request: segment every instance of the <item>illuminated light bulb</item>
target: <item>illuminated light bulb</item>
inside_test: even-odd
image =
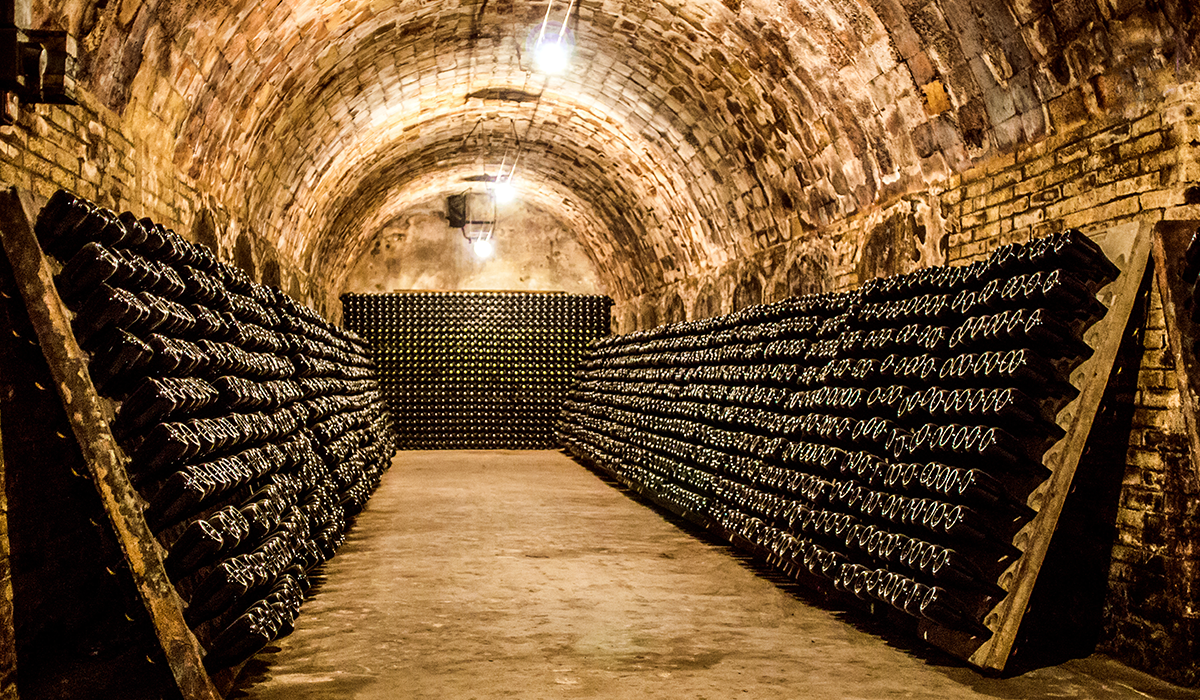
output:
[[[515,188],[509,180],[502,180],[496,182],[493,188],[493,195],[497,203],[502,204],[506,204],[510,203],[515,199],[516,193]]]
[[[476,257],[482,260],[490,257],[494,252],[495,246],[493,241],[489,238],[479,238],[472,242],[472,247]]]
[[[553,75],[558,75],[564,72],[568,67],[570,55],[569,46],[560,38],[553,40],[543,40],[536,46],[535,61],[537,66],[542,72]]]

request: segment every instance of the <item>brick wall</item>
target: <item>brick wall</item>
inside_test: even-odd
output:
[[[948,262],[956,264],[988,256],[999,245],[1039,237],[1073,227],[1089,233],[1132,221],[1143,222],[1194,218],[1200,209],[1189,203],[1193,195],[1195,146],[1190,141],[1195,128],[1196,84],[1192,84],[1160,109],[1131,118],[1092,122],[1069,134],[1051,137],[1020,154],[1003,157],[952,178],[941,198],[949,222]]]
[[[812,233],[784,232],[783,243],[759,250],[748,250],[746,255],[661,290],[625,300],[613,311],[622,333],[645,326],[641,317],[663,318],[662,307],[674,295],[680,295],[691,319],[736,310],[735,291],[745,279],[755,279],[763,290],[762,302],[794,294],[855,288],[864,280],[939,264],[960,264],[985,257],[998,246],[1075,227],[1090,232],[1132,221],[1153,223],[1165,219],[1200,219],[1200,82],[1186,82],[1165,87],[1161,96],[1106,117],[1084,120],[1076,127],[984,161],[913,192],[884,201]]]
[[[1113,547],[1101,649],[1121,660],[1188,687],[1200,683],[1200,550],[1200,484],[1191,461],[1174,371],[1175,359],[1167,342],[1161,298],[1155,289],[1144,323],[1144,350],[1138,366],[1138,386],[1116,523],[1116,541]]]
[[[119,212],[125,210],[154,219],[194,241],[203,242],[216,250],[222,259],[245,268],[259,281],[279,285],[294,296],[311,302],[324,301],[325,295],[313,294],[306,273],[288,262],[275,248],[249,228],[226,206],[201,190],[177,170],[161,136],[165,125],[146,111],[131,108],[121,116],[100,105],[86,92],[78,106],[39,105],[22,107],[16,125],[0,127],[0,184],[28,188],[36,198],[45,199],[61,187]]]

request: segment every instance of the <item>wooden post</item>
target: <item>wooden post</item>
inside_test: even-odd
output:
[[[1200,477],[1200,427],[1198,423],[1200,376],[1200,362],[1186,342],[1188,338],[1197,338],[1200,330],[1187,311],[1191,285],[1182,277],[1183,257],[1190,239],[1200,226],[1200,221],[1163,221],[1156,226],[1153,244],[1156,285],[1161,297],[1167,334],[1167,344],[1174,356],[1174,376],[1181,399],[1192,464],[1196,474]]]
[[[142,515],[142,501],[129,482],[124,466],[125,460],[111,432],[104,407],[89,376],[86,358],[71,330],[69,313],[56,291],[52,272],[32,228],[33,208],[26,193],[10,188],[0,191],[0,243],[11,264],[15,278],[75,436],[116,537],[184,700],[221,700],[202,663],[202,649],[185,622],[182,603],[165,571],[159,546]]]

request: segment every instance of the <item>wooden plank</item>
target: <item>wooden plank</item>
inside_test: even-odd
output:
[[[0,191],[0,244],[8,257],[71,426],[105,510],[183,698],[187,700],[221,700],[202,663],[202,649],[185,622],[182,603],[165,571],[159,547],[142,514],[141,500],[129,481],[124,466],[125,460],[111,432],[103,404],[88,374],[87,358],[75,340],[68,311],[55,290],[52,270],[32,230],[33,208],[27,194],[11,187]]]
[[[1048,549],[1117,356],[1127,324],[1143,280],[1150,254],[1152,224],[1131,223],[1091,236],[1121,271],[1119,278],[1101,290],[1098,296],[1108,309],[1107,315],[1086,333],[1085,340],[1096,352],[1072,373],[1071,381],[1081,394],[1058,415],[1058,422],[1067,434],[1046,453],[1043,462],[1052,472],[1052,476],[1032,493],[1027,503],[1038,513],[1014,538],[1013,542],[1024,554],[1000,577],[999,584],[1009,593],[987,616],[984,622],[994,633],[970,656],[969,661],[980,668],[1002,671],[1006,665]]]
[[[1195,473],[1200,477],[1200,429],[1198,415],[1200,411],[1200,361],[1189,346],[1188,339],[1197,338],[1200,330],[1192,320],[1188,307],[1191,286],[1183,279],[1184,254],[1192,236],[1200,225],[1200,221],[1164,221],[1156,225],[1153,240],[1153,250],[1156,284],[1161,296],[1167,332],[1167,346],[1173,350],[1175,381],[1180,394],[1187,434],[1191,448],[1190,457]]]

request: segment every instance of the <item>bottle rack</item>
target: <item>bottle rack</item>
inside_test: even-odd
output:
[[[333,555],[344,539],[350,518],[361,509],[390,462],[393,438],[376,381],[369,346],[355,335],[331,325],[283,293],[252,282],[245,274],[152,221],[113,213],[59,191],[37,215],[26,194],[13,189],[0,191],[0,238],[38,346],[52,377],[87,471],[160,649],[146,655],[164,657],[182,698],[216,698],[231,685],[241,664],[270,641],[289,633],[316,567]],[[8,461],[8,474],[40,467]],[[52,435],[14,436],[15,440],[52,442]]]
[[[611,301],[608,297],[531,292],[402,292],[386,294],[348,294],[343,296],[345,325],[369,340],[376,349],[381,387],[395,417],[399,448],[406,449],[549,449],[556,445],[553,430],[573,372],[593,339],[609,334]]]
[[[934,644],[984,669],[1004,669],[1116,356],[1149,255],[1149,232],[1127,225],[1089,239],[1075,232],[1000,249],[986,261],[959,268],[934,268],[868,283],[855,292],[796,298],[713,319],[683,323],[596,341],[565,406],[558,433],[566,450],[674,513],[702,525],[817,590],[894,617]]]

